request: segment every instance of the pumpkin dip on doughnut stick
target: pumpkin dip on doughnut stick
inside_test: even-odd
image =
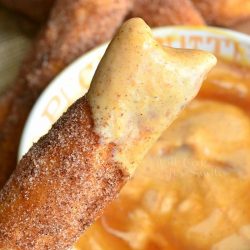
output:
[[[167,48],[162,48],[153,38],[150,28],[139,17],[128,21],[122,26],[108,48],[100,63],[93,79],[88,93],[71,106],[68,110],[55,124],[50,131],[37,142],[22,159],[0,194],[0,249],[23,250],[41,250],[45,249],[56,250],[69,249],[89,225],[100,216],[106,205],[117,196],[121,188],[133,173],[144,156],[168,125],[172,122],[187,103],[197,94],[203,79],[216,62],[215,57],[207,52]]]

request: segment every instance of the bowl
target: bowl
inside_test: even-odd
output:
[[[50,129],[53,124],[71,104],[86,93],[97,66],[107,47],[108,42],[87,53],[82,56],[75,61],[53,80],[43,92],[35,104],[28,118],[23,131],[20,143],[18,155],[18,160],[22,157],[36,141]],[[179,48],[199,49],[212,52],[218,56],[244,64],[250,64],[250,40],[249,36],[240,33],[225,29],[209,27],[176,26],[172,27],[163,27],[152,30],[156,39],[165,46],[169,46]]]

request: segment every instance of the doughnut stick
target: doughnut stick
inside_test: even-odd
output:
[[[246,0],[216,0],[218,1],[212,0],[192,0],[197,8],[208,24],[220,25],[229,27],[237,23],[245,20],[249,18],[250,18],[250,1]]]
[[[229,28],[236,30],[240,32],[247,33],[249,36],[250,34],[250,18],[247,18],[249,19],[242,21],[244,22],[242,22],[237,23]]]
[[[127,21],[121,28],[111,43],[100,63],[93,79],[88,93],[71,106],[68,110],[55,124],[50,131],[37,142],[22,159],[0,194],[0,249],[23,250],[41,250],[45,249],[56,250],[69,249],[91,223],[99,217],[107,204],[116,197],[121,188],[132,175],[144,156],[166,128],[176,117],[183,108],[197,93],[204,77],[217,61],[214,56],[206,52],[166,48],[162,48],[152,36],[150,28],[139,18]]]
[[[135,0],[133,8],[131,14],[132,17],[136,17],[138,16],[142,18],[151,26],[156,27],[154,26],[173,25],[204,25],[205,22],[202,16],[199,12],[194,5],[191,0],[158,0],[154,1],[150,0]]]
[[[88,50],[105,41],[111,39],[115,31],[120,25],[130,6],[130,0],[98,0],[94,1],[90,0],[61,0],[56,1],[49,18],[40,35],[34,43],[33,48],[20,69],[20,73],[13,86],[10,87],[5,94],[0,97],[0,188],[1,188],[16,166],[17,158],[17,152],[20,138],[25,122],[34,103],[40,94],[56,75],[71,62]]]

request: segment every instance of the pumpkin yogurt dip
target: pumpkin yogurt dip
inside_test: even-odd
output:
[[[133,179],[129,181],[120,194],[118,199],[109,206],[105,213],[82,237],[74,248],[82,250],[173,250],[250,250],[250,244],[250,118],[250,68],[218,58],[218,63],[209,74],[202,87],[197,98],[191,102],[174,123],[163,134],[147,155],[137,170]]]

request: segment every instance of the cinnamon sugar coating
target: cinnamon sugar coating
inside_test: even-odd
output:
[[[140,16],[151,26],[177,25],[204,25],[205,23],[204,19],[191,1],[192,0],[153,0],[155,1],[149,0],[135,0],[134,6],[132,10],[131,16]]]
[[[130,5],[129,0],[99,0],[95,1],[89,0],[61,0],[56,2],[52,10],[49,20],[40,35],[34,43],[33,48],[30,52],[20,71],[19,76],[13,86],[9,89],[0,98],[0,188],[4,184],[16,165],[16,156],[20,138],[24,124],[33,105],[37,98],[43,90],[56,75],[65,67],[75,59],[88,50],[105,41],[111,38],[117,28],[121,23],[125,16]]]
[[[93,123],[90,108],[84,96],[76,102],[59,120],[52,128],[49,133],[40,139],[20,162],[9,180],[0,194],[0,249],[26,250],[30,249],[37,250],[49,249],[54,250],[68,249],[78,238],[85,229],[99,216],[107,203],[114,199],[122,186],[128,178],[121,164],[112,160],[112,152],[116,146],[111,144],[99,144],[99,138],[93,131]]]
[[[222,26],[229,27],[238,23],[242,21],[249,20],[250,18],[250,1],[246,0],[215,0],[217,1],[211,0],[192,0],[197,8],[208,24],[210,24]]]

